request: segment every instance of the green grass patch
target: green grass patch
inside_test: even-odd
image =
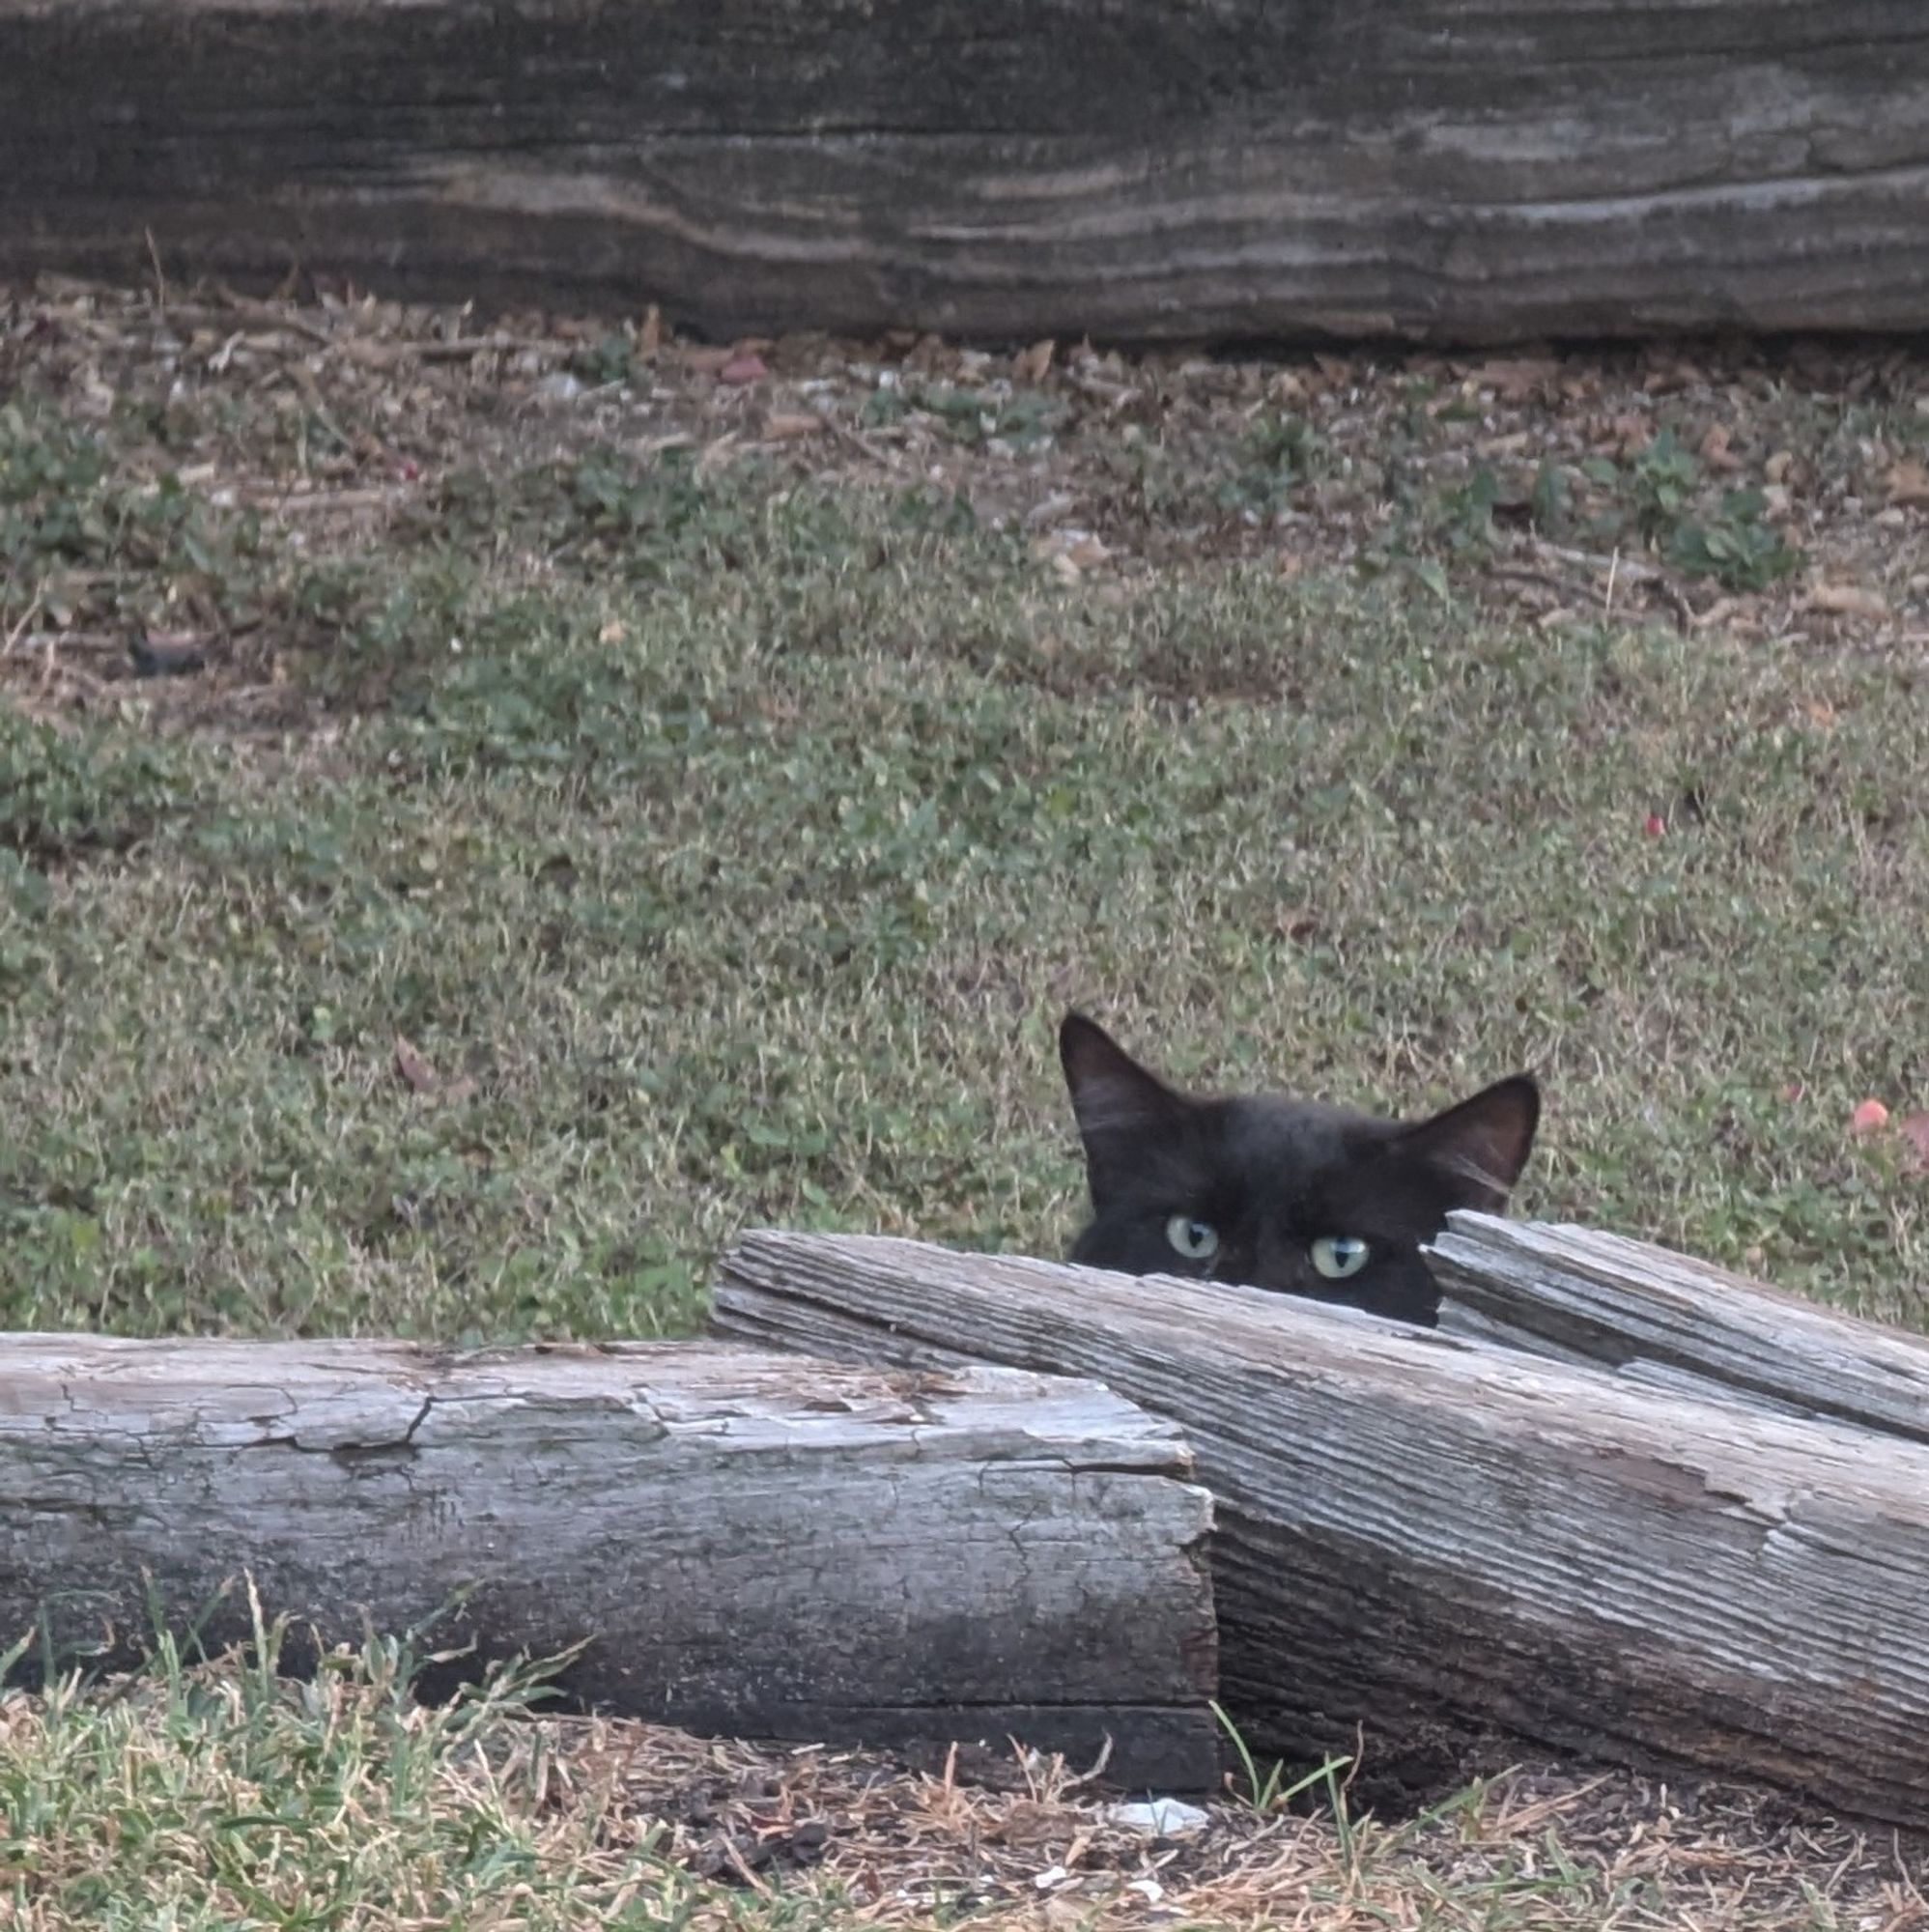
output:
[[[1521,1064],[1545,1074],[1550,1111],[1521,1207],[1655,1236],[1857,1308],[1915,1320],[1923,1188],[1844,1129],[1864,1093],[1905,1101],[1923,1082],[1929,843],[1906,776],[1929,767],[1929,710],[1906,663],[1587,624],[1533,630],[1480,620],[1396,577],[1366,583],[1217,562],[1101,596],[1042,573],[1020,544],[926,504],[601,459],[467,486],[471,519],[527,532],[557,561],[543,582],[509,582],[428,525],[390,554],[266,574],[262,595],[312,600],[331,581],[334,648],[303,661],[320,692],[380,691],[389,707],[242,753],[216,731],[156,743],[136,711],[85,729],[0,724],[0,1193],[8,1323],[499,1335],[687,1330],[712,1258],[746,1222],[890,1230],[1054,1254],[1074,1218],[1079,1175],[1051,1044],[1057,1013],[1075,997],[1180,1074],[1414,1110]],[[396,1073],[397,1036],[420,1048],[441,1084],[418,1093]]]
[[[258,1622],[255,1644],[207,1664],[163,1640],[151,1666],[101,1695],[65,1680],[36,1697],[13,1692],[0,1701],[0,1911],[38,1932],[298,1928],[516,1927],[655,1927],[692,1923],[704,1887],[655,1856],[651,1831],[611,1823],[594,1803],[565,1807],[544,1800],[554,1761],[539,1729],[517,1721],[543,1690],[539,1672],[498,1666],[449,1702],[418,1703],[414,1684],[425,1659],[407,1642],[383,1639],[329,1651],[302,1682],[274,1674],[286,1630]]]

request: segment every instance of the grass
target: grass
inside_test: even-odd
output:
[[[424,1646],[383,1638],[328,1651],[309,1681],[289,1681],[272,1668],[287,1631],[257,1613],[253,1642],[211,1661],[191,1662],[164,1639],[147,1672],[83,1693],[70,1683],[0,1696],[0,1915],[23,1932],[559,1932],[689,1928],[689,1932],[825,1932],[856,1924],[932,1929],[992,1918],[1007,1932],[1149,1925],[1211,1932],[1241,1924],[1337,1932],[1688,1932],[1712,1924],[1778,1932],[1913,1925],[1920,1896],[1899,1851],[1811,1821],[1793,1831],[1742,1794],[1513,1777],[1483,1783],[1400,1826],[1351,1814],[1340,1781],[1323,1817],[1294,1814],[1275,1776],[1197,1830],[1157,1841],[1110,1820],[1105,1805],[1043,1766],[1004,1793],[813,1747],[772,1756],[616,1721],[543,1716],[541,1671],[498,1666],[453,1703],[425,1707],[412,1692]]]
[[[521,1719],[540,1686],[527,1672],[500,1668],[453,1703],[425,1708],[412,1694],[421,1657],[395,1640],[330,1652],[310,1680],[292,1684],[273,1671],[284,1631],[259,1622],[255,1645],[211,1665],[191,1664],[164,1638],[150,1672],[103,1699],[63,1682],[40,1699],[11,1698],[0,1773],[0,1911],[21,1928],[196,1928],[411,1925],[626,1928],[689,1923],[697,1886],[654,1854],[649,1838],[618,1843],[591,1809],[544,1804],[546,1756]]]
[[[0,1228],[4,1326],[472,1337],[688,1333],[718,1251],[749,1223],[884,1231],[1056,1254],[1075,1220],[1081,1178],[1052,1047],[1058,1015],[1075,1000],[1178,1076],[1417,1111],[1522,1065],[1543,1074],[1549,1108],[1520,1208],[1655,1237],[1864,1313],[1923,1325],[1925,1187],[1890,1140],[1847,1132],[1858,1100],[1929,1105],[1929,831],[1915,794],[1929,754],[1920,651],[1631,618],[1593,601],[1531,621],[1470,595],[1462,557],[1490,550],[1497,487],[1465,486],[1448,520],[1470,537],[1389,571],[1203,550],[1154,571],[1053,569],[1018,526],[979,516],[963,485],[856,487],[781,461],[610,441],[538,448],[451,438],[422,493],[378,530],[321,542],[194,472],[182,451],[225,437],[277,470],[340,483],[369,429],[342,399],[256,405],[220,387],[95,414],[26,380],[0,412]],[[723,1923],[737,1907],[630,1844],[484,1772],[477,1739],[511,1734],[512,1682],[440,1715],[415,1709],[400,1653],[375,1647],[291,1690],[237,1662],[196,1673],[169,1655],[120,1693],[9,1701],[0,1745],[14,1916],[24,1925]],[[1750,498],[1693,499],[1701,471],[1673,444],[1631,471],[1630,523],[1727,584],[1761,587],[1794,565]],[[1532,1861],[1443,1893],[1377,1838],[1409,1925],[1606,1924],[1601,1866],[1559,1885]],[[1328,437],[1291,412],[1257,415],[1192,497],[1243,520],[1278,515],[1308,477],[1341,467]],[[926,382],[899,396],[973,465],[1051,440],[1059,404]],[[233,662],[203,701],[94,672],[129,627],[217,636]],[[575,358],[598,382],[632,374],[629,349],[598,340]],[[755,1924],[810,1923],[821,1903],[761,1904]]]
[[[933,525],[922,507],[728,479],[577,470],[468,507],[472,523],[525,526],[561,560],[547,582],[502,588],[441,535],[333,573],[333,653],[305,676],[377,683],[391,701],[313,738],[240,746],[213,731],[158,743],[132,713],[76,732],[11,711],[0,724],[0,977],[8,999],[0,1080],[8,1323],[479,1335],[681,1331],[695,1316],[708,1262],[746,1221],[896,1230],[1054,1253],[1073,1217],[1078,1175],[1050,1039],[1062,1005],[1083,1000],[1186,1077],[1277,1081],[1367,1104],[1414,1109],[1522,1064],[1546,1076],[1550,1118],[1523,1208],[1646,1234],[1866,1311],[1915,1320],[1924,1251],[1920,1190],[1844,1131],[1858,1098],[1921,1088],[1929,849],[1905,776],[1929,762],[1929,711],[1907,661],[1772,651],[1654,626],[1523,631],[1380,582],[1291,581],[1250,563],[1168,573],[1107,598],[1041,573],[1011,538]],[[396,1036],[411,1039],[462,1094],[415,1094],[395,1070]]]

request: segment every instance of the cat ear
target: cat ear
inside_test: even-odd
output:
[[[1529,1155],[1539,1120],[1540,1096],[1535,1079],[1523,1074],[1504,1079],[1404,1132],[1400,1145],[1453,1179],[1466,1193],[1465,1205],[1496,1211],[1503,1207]]]
[[[1151,1133],[1172,1129],[1186,1114],[1188,1102],[1128,1055],[1099,1025],[1075,1011],[1068,1011],[1061,1023],[1059,1040],[1062,1065],[1094,1186],[1100,1184],[1111,1154]]]

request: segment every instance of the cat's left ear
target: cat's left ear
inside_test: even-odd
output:
[[[1090,1184],[1095,1203],[1122,1190],[1174,1135],[1182,1132],[1191,1103],[1135,1060],[1097,1024],[1074,1010],[1064,1014],[1060,1031],[1060,1057],[1086,1155]]]
[[[1401,1138],[1403,1147],[1453,1179],[1465,1194],[1465,1206],[1496,1212],[1503,1207],[1531,1151],[1540,1113],[1540,1092],[1532,1076],[1521,1074],[1499,1081],[1428,1120],[1407,1128]]]

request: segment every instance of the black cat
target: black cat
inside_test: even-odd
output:
[[[1524,1073],[1501,1081],[1428,1120],[1410,1125],[1278,1094],[1203,1099],[1178,1094],[1132,1059],[1096,1023],[1073,1011],[1061,1023],[1061,1057],[1085,1150],[1093,1215],[1068,1254],[1072,1262],[1140,1275],[1161,1273],[1243,1284],[1355,1307],[1420,1325],[1436,1326],[1439,1293],[1418,1251],[1443,1229],[1448,1211],[1462,1208],[1499,1211],[1527,1159],[1539,1120],[1539,1088]]]

